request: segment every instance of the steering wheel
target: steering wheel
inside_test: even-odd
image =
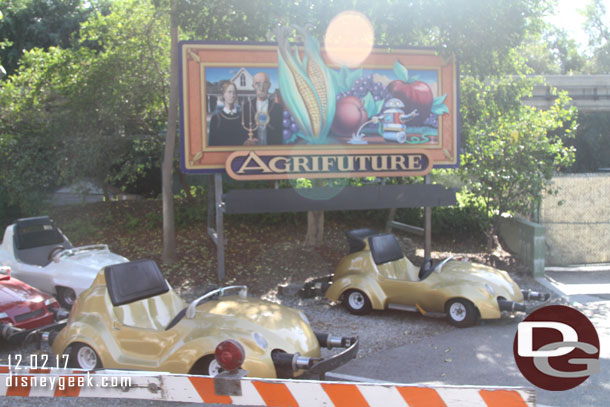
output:
[[[66,249],[65,248],[63,245],[59,245],[51,250],[48,256],[48,260],[51,261],[52,261],[54,257],[62,251]]]
[[[431,274],[434,269],[433,264],[433,260],[430,258],[425,258],[424,261],[421,266],[420,269],[418,276],[420,280],[424,280],[426,278]]]

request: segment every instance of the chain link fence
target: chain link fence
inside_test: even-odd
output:
[[[539,223],[545,226],[546,234],[546,266],[561,266],[600,263],[610,263],[610,173],[588,173],[557,176],[553,179],[553,189],[559,188],[558,195],[545,197],[541,205]]]

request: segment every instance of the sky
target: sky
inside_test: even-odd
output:
[[[558,0],[558,12],[556,16],[548,16],[546,20],[568,31],[581,47],[587,46],[588,38],[582,27],[585,19],[578,11],[584,9],[589,2],[589,0],[582,1],[568,0]],[[606,15],[610,20],[610,0],[603,0],[606,8]]]

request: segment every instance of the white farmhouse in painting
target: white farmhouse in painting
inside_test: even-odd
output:
[[[253,93],[253,86],[252,88],[253,81],[253,77],[248,70],[244,68],[240,68],[238,72],[231,78],[231,82],[235,84],[239,93],[242,94],[249,93]]]

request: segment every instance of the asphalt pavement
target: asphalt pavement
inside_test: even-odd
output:
[[[521,319],[517,317],[485,322],[473,328],[444,330],[437,334],[419,340],[415,339],[409,344],[369,354],[364,358],[353,360],[329,375],[330,380],[356,380],[370,382],[376,381],[420,385],[515,386],[534,388],[521,374],[515,363],[512,349],[517,326]],[[592,375],[581,385],[568,391],[552,392],[535,388],[538,407],[606,407],[610,405],[610,269],[591,272],[577,271],[548,271],[546,279],[540,279],[538,283],[560,295],[572,306],[585,314],[594,324],[600,338],[600,373]],[[68,406],[107,406],[108,400],[101,399],[25,399],[16,397],[0,400],[0,404],[8,406],[20,406],[26,404],[63,407]],[[140,400],[114,399],[112,405],[130,407],[193,406],[201,404],[185,403],[174,403]],[[440,319],[439,324],[446,323]]]
[[[382,351],[351,362],[336,371],[345,377],[355,379],[364,376],[368,379],[410,384],[444,385],[505,386],[517,386],[534,388],[521,374],[514,361],[513,344],[519,318],[505,318],[495,321],[487,321],[478,326],[465,329],[457,329],[389,350]],[[610,270],[589,272],[549,272],[548,278],[537,281],[566,299],[572,306],[585,314],[594,324],[600,338],[600,373],[592,375],[581,385],[573,389],[560,392],[553,392],[535,388],[537,406],[566,407],[605,407],[610,405],[610,317]]]

